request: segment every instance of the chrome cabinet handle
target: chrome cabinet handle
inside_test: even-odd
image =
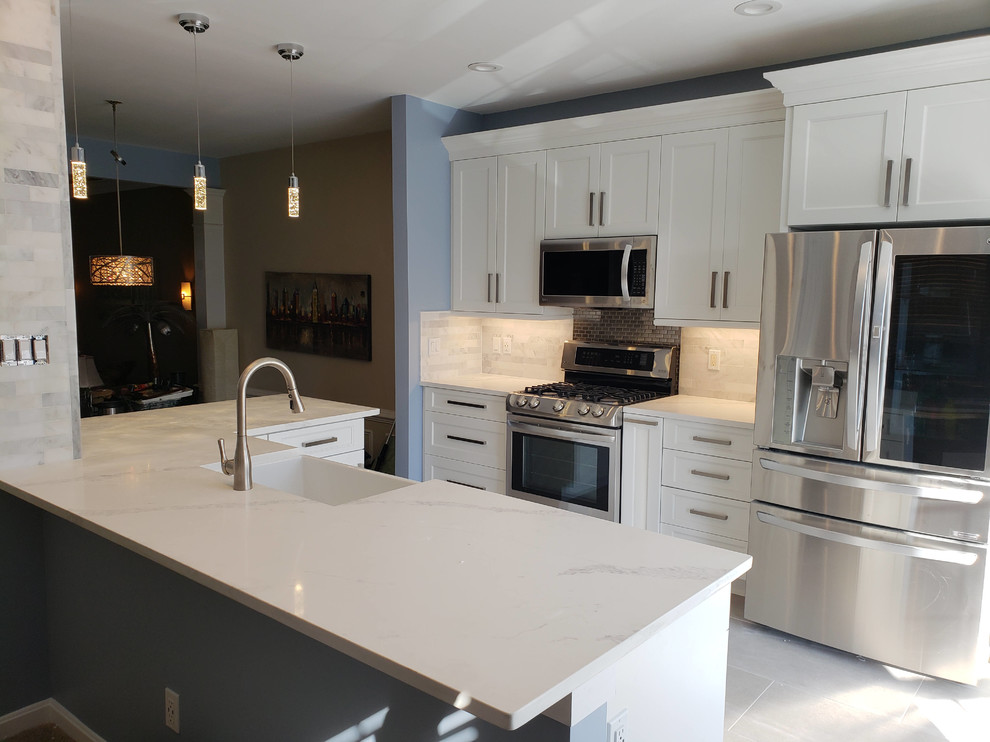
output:
[[[446,404],[450,405],[473,408],[480,409],[486,409],[487,405],[485,404],[466,402],[456,400],[446,399]]]
[[[710,300],[710,308],[716,308],[716,288],[717,272],[713,271],[711,275]]]
[[[500,286],[500,274],[495,272],[495,304],[500,302],[499,296],[500,290],[499,292]]]
[[[332,443],[338,442],[338,437],[334,436],[328,438],[311,441],[306,441],[301,444],[301,448],[306,448],[316,446]]]
[[[627,416],[623,418],[623,423],[636,424],[646,426],[651,426],[655,427],[659,426],[659,421],[655,420],[646,420],[634,418]]]
[[[728,520],[729,515],[725,514],[719,514],[690,508],[688,511],[690,514],[709,518],[724,521]]]
[[[887,159],[886,170],[884,192],[884,201],[883,206],[889,208],[891,204],[890,201],[892,178],[893,159]]]
[[[594,215],[594,209],[595,193],[591,192],[589,195],[590,199],[589,204],[589,226],[595,226]]]
[[[727,308],[727,299],[729,280],[730,272],[725,270],[723,277],[722,308]]]
[[[692,475],[715,479],[726,481],[730,480],[730,475],[726,474],[722,474],[707,472],[701,470],[691,469],[690,472]]]
[[[474,439],[458,436],[448,434],[446,437],[451,440],[473,444],[478,445],[487,445],[487,441],[480,440]]]
[[[691,437],[694,441],[711,444],[730,446],[732,445],[732,440],[727,440],[710,438],[702,436],[695,435]]]
[[[605,198],[605,192],[600,192],[599,197],[599,225],[604,226],[604,220]]]
[[[487,280],[487,302],[492,304],[492,273],[489,273]]]
[[[912,162],[912,158],[907,158],[905,164],[905,170],[903,194],[903,206],[909,206],[909,193],[911,176]]]

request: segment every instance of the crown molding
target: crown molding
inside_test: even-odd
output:
[[[783,100],[779,90],[766,89],[751,92],[740,93],[564,119],[446,137],[442,139],[452,161],[457,160],[569,146],[574,146],[771,121],[784,120]]]
[[[990,78],[990,36],[979,37],[886,52],[765,73],[764,77],[782,92],[785,106],[790,106],[981,80]]]

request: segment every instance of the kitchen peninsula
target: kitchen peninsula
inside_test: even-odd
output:
[[[539,740],[602,741],[607,720],[626,710],[628,740],[721,740],[730,583],[749,569],[749,557],[439,481],[410,484],[335,507],[258,485],[248,492],[234,492],[229,478],[202,467],[216,460],[216,438],[233,435],[234,403],[223,402],[82,420],[83,458],[64,464],[0,471],[2,512],[41,534],[37,551],[22,556],[44,562],[52,695],[107,739],[164,738],[160,697],[166,685],[180,693],[185,739],[404,740]],[[298,421],[282,395],[248,401],[249,432],[283,429]],[[375,414],[367,408],[307,399],[304,419],[319,420]],[[271,440],[251,439],[252,456],[287,448]]]

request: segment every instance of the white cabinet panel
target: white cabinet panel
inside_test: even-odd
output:
[[[752,461],[754,444],[752,427],[738,427],[682,420],[668,420],[664,427],[664,448],[734,459],[742,461]]]
[[[451,166],[452,187],[451,196],[451,306],[453,310],[474,311],[490,311],[492,304],[493,277],[496,270],[496,253],[497,157],[488,157],[454,162]]]
[[[676,526],[688,528],[742,541],[748,541],[749,516],[750,508],[748,503],[732,499],[687,491],[664,486],[661,492],[662,512],[662,520]]]
[[[488,468],[451,459],[428,455],[424,459],[424,481],[436,479],[503,494],[505,493],[505,469]]]
[[[623,419],[621,460],[620,518],[622,524],[658,533],[660,525],[660,499],[663,427],[664,420],[652,417],[639,417],[626,413]]]
[[[893,221],[896,216],[896,204],[899,191],[900,159],[906,93],[889,94],[797,106],[793,112],[788,213],[788,223],[793,226]]]
[[[751,483],[751,463],[673,450],[664,449],[662,467],[662,485],[745,501],[749,502]]]
[[[908,95],[905,122],[903,152],[905,175],[898,215],[898,221],[929,221],[951,219],[985,219],[990,217],[990,113],[990,80],[911,91]],[[909,159],[911,166],[909,179],[906,169]]]
[[[364,456],[364,443],[363,439],[364,423],[363,418],[352,420],[306,426],[270,434],[269,440],[304,449],[308,455],[338,460],[338,456],[343,456],[348,460],[344,463],[356,463],[363,466]]]
[[[424,387],[424,412],[436,412],[500,422],[504,423],[506,419],[505,402],[505,395],[493,394],[484,394],[460,390],[430,387]]]
[[[547,183],[545,233],[546,238],[593,237],[598,236],[597,199],[599,191],[601,161],[600,144],[577,146],[547,151]]]
[[[654,317],[657,324],[745,323],[756,325],[760,318],[765,234],[779,229],[784,127],[782,122],[766,123],[664,136],[661,161],[661,228],[659,232]]]

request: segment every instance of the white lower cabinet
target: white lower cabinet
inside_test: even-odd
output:
[[[497,392],[487,393],[437,387],[425,387],[424,392],[424,480],[438,479],[505,494],[506,428],[505,395]]]
[[[752,428],[676,419],[666,419],[663,428],[660,500],[660,532],[740,552],[747,553],[753,439]],[[741,578],[733,586],[733,592],[744,593],[744,582]]]
[[[640,416],[625,411],[623,418],[621,457],[620,523],[654,532],[660,532],[660,508],[663,419],[646,415]]]
[[[358,418],[344,421],[303,425],[287,430],[260,436],[269,440],[302,449],[309,455],[356,466],[364,466],[364,418]]]

